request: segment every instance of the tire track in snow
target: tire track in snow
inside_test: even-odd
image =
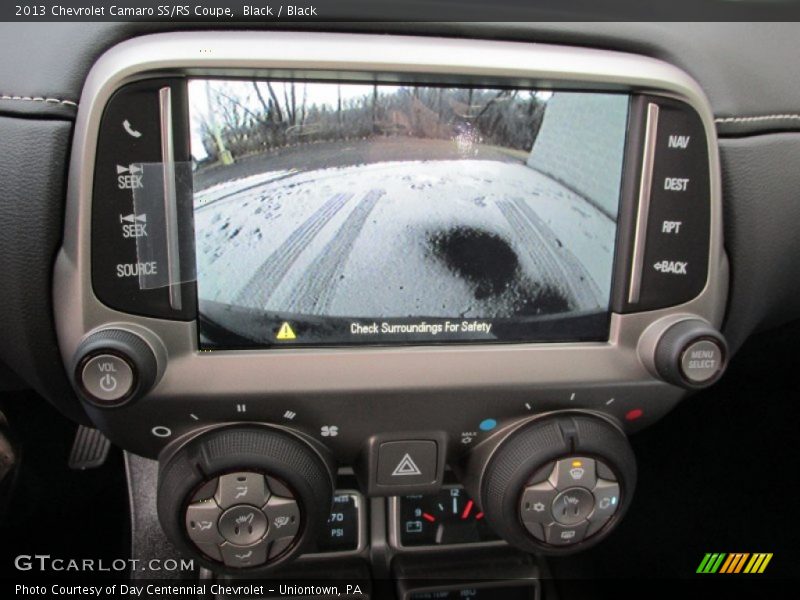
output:
[[[235,305],[263,307],[268,299],[284,278],[300,255],[314,238],[325,226],[352,197],[351,193],[340,193],[333,196],[295,230],[268,256],[243,288],[239,291],[233,303]]]
[[[342,271],[356,241],[360,235],[369,216],[380,198],[385,194],[385,190],[371,189],[347,217],[331,240],[323,247],[306,272],[302,280],[291,293],[287,311],[311,314],[326,314],[338,288],[336,278]]]
[[[564,245],[559,246],[558,238],[521,197],[498,201],[497,206],[521,241],[527,255],[549,284],[562,289],[578,310],[595,307],[603,304],[604,300],[598,286],[589,273],[571,252]]]

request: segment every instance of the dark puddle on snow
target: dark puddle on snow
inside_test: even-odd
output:
[[[461,226],[433,233],[427,237],[432,255],[443,262],[449,270],[470,284],[476,300],[497,303],[498,312],[504,312],[499,305],[504,305],[509,313],[519,315],[551,314],[570,311],[570,302],[561,291],[551,285],[531,283],[521,272],[518,255],[506,240],[494,233],[470,227]]]

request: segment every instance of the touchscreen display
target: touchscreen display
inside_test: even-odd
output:
[[[189,81],[189,96],[200,339],[202,349],[232,349],[272,347],[606,340],[609,327],[609,306],[629,97],[622,94],[522,89],[266,80],[202,80]]]

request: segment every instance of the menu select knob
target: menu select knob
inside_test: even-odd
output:
[[[73,372],[77,389],[86,400],[96,405],[104,407],[119,406],[146,393],[154,385],[157,374],[157,361],[152,349],[141,337],[128,331],[117,329],[110,329],[97,332],[86,338],[79,347],[75,355]]]
[[[662,335],[657,343],[654,362],[657,372],[665,381],[684,388],[695,389],[706,387],[716,382],[722,375],[725,369],[727,358],[727,346],[724,338],[718,331],[702,320],[696,319],[688,319],[671,325]]]

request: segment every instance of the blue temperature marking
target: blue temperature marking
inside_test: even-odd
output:
[[[486,419],[482,421],[479,425],[480,430],[487,432],[493,430],[497,425],[497,420],[489,418],[491,419]]]

